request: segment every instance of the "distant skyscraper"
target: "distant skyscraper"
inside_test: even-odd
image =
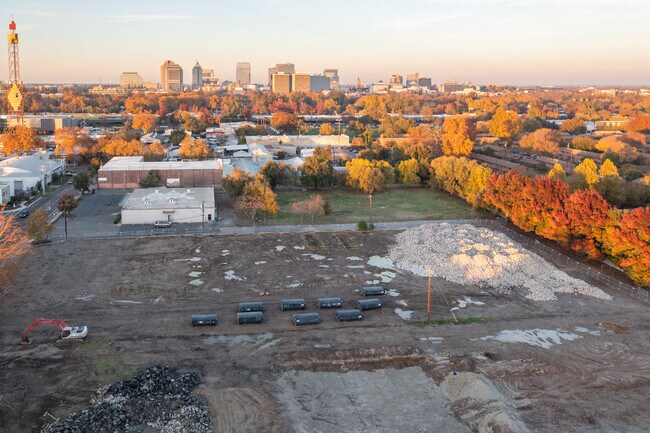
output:
[[[141,76],[136,72],[123,72],[120,76],[120,87],[128,89],[135,88],[139,88],[143,87],[143,80]]]
[[[291,87],[292,75],[286,73],[280,72],[278,73],[274,73],[271,78],[271,83],[272,91],[276,93],[286,94],[291,92]]]
[[[202,71],[202,78],[204,82],[207,79],[214,78],[214,71],[213,69],[203,68]]]
[[[330,78],[324,75],[312,75],[310,78],[310,90],[313,92],[320,92],[331,89]]]
[[[403,78],[401,75],[397,74],[392,74],[389,80],[389,84],[403,84]]]
[[[414,73],[412,74],[407,74],[406,79],[406,85],[407,87],[414,86],[418,86],[419,84],[419,73]]]
[[[246,62],[238,62],[236,68],[236,80],[239,84],[243,85],[247,85],[251,84],[251,67],[250,63]]]
[[[310,91],[311,80],[310,79],[310,74],[304,73],[296,73],[292,75],[292,80],[291,91],[296,92],[306,92],[306,93]]]
[[[430,78],[424,77],[420,77],[418,81],[418,86],[422,87],[431,88],[432,86],[432,79]]]
[[[170,60],[166,60],[161,67],[161,89],[165,91],[172,91],[183,92],[183,71],[181,66]]]
[[[332,87],[338,87],[339,82],[340,82],[338,69],[326,69],[323,71],[323,75],[329,78],[331,83]]]
[[[268,73],[269,84],[272,84],[272,75],[277,73],[294,74],[295,72],[295,65],[291,63],[286,63],[284,64],[276,64],[275,67],[269,68]]]
[[[203,70],[199,63],[198,64],[198,60],[192,70],[192,90],[196,90],[200,89],[203,85]]]

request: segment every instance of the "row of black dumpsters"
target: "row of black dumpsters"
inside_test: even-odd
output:
[[[340,321],[347,321],[362,320],[364,311],[382,308],[382,302],[377,298],[357,300],[354,309],[340,309],[344,306],[342,299],[337,297],[318,298],[318,305],[320,309],[336,309],[335,318]],[[236,318],[238,324],[262,323],[264,319],[264,303],[260,301],[240,302]],[[292,315],[292,321],[296,326],[321,323],[320,313],[311,312],[309,313],[297,313]],[[307,304],[304,298],[282,299],[279,307],[283,311],[307,310]],[[216,326],[219,320],[217,314],[198,314],[191,317],[192,326]],[[385,295],[386,292],[381,286],[362,287],[361,293],[364,297]]]

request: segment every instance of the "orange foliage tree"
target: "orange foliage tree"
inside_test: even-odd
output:
[[[605,239],[605,251],[618,262],[632,279],[645,286],[650,286],[650,207],[646,208],[638,208],[631,211],[620,211],[616,213],[613,223],[608,228]]]
[[[443,126],[443,133],[441,139],[442,152],[444,155],[463,156],[468,156],[472,151],[474,144],[472,136],[474,130],[472,121],[468,118],[463,116],[453,116],[445,119]]]
[[[141,130],[146,133],[150,133],[155,131],[156,127],[156,119],[155,115],[149,112],[141,112],[133,116],[132,123],[132,128]]]
[[[204,140],[200,139],[195,139],[189,136],[187,136],[181,143],[179,151],[180,156],[185,159],[204,159],[208,157],[209,153],[209,149],[206,144]]]
[[[15,220],[15,216],[4,213],[5,208],[3,206],[0,210],[0,291],[8,286],[20,268],[23,258],[32,251],[28,236],[25,235]]]
[[[15,127],[10,129],[0,137],[0,142],[2,145],[2,153],[9,155],[20,153],[29,153],[36,149],[44,147],[43,141],[37,136],[32,128],[22,125],[18,125]]]

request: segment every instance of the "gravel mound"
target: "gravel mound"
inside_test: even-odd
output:
[[[99,389],[96,395],[92,398],[90,407],[44,427],[41,433],[99,433],[128,432],[197,433],[212,433],[211,422],[206,403],[203,398],[189,395],[200,382],[197,374],[192,372],[181,374],[174,369],[162,366],[154,366],[140,372],[132,378]]]
[[[433,276],[445,278],[450,281],[465,285],[470,284],[485,285],[503,293],[517,292],[522,288],[528,290],[523,296],[534,301],[548,301],[557,299],[556,293],[575,294],[609,300],[611,296],[597,288],[570,276],[510,239],[505,234],[467,224],[434,223],[413,228],[396,235],[397,244],[390,249],[389,256],[398,268],[410,271],[418,275],[427,276],[429,268]]]

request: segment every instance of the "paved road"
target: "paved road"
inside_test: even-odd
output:
[[[67,183],[60,186],[53,191],[49,192],[44,196],[40,197],[25,208],[32,214],[40,208],[45,208],[50,218],[52,218],[58,211],[57,207],[59,198],[65,194],[74,194],[75,192],[74,187]],[[24,230],[26,227],[27,218],[17,218],[19,224]]]

